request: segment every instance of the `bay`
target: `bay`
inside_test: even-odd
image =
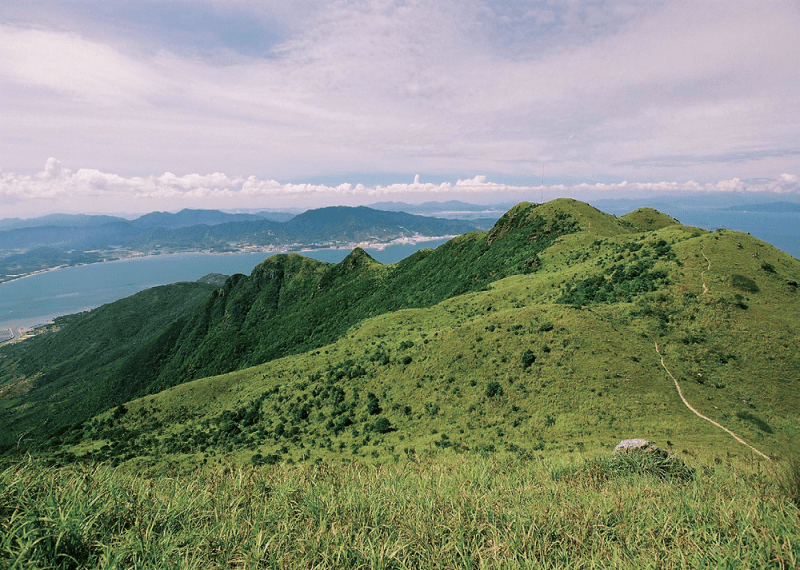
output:
[[[81,312],[127,297],[150,287],[183,281],[195,281],[210,273],[229,275],[237,273],[250,274],[254,267],[274,254],[260,253],[220,254],[184,253],[143,257],[64,268],[37,274],[0,284],[0,342],[36,325],[48,323],[59,316]],[[383,248],[363,248],[374,258],[384,264],[395,263],[422,248],[437,247],[448,240],[440,239],[418,243],[389,245]],[[329,263],[338,263],[352,250],[346,249],[321,249],[297,252],[303,255]]]
[[[194,281],[210,273],[232,274],[237,273],[249,274],[253,268],[271,255],[267,253],[214,254],[186,253],[137,258],[59,269],[0,284],[0,343],[30,327],[52,321],[55,317],[84,311],[134,294],[149,287],[182,281]],[[683,224],[710,230],[721,228],[747,232],[796,257],[800,257],[800,215],[796,212],[770,212],[726,211],[715,208],[694,207],[690,204],[682,205],[671,202],[656,205],[659,210],[676,218]],[[382,248],[364,248],[376,259],[384,264],[395,263],[422,248],[440,246],[447,239],[426,242],[393,245]],[[320,249],[298,253],[329,263],[337,263],[349,253],[350,249]],[[629,203],[618,212],[607,204],[602,210],[620,215],[634,209]]]

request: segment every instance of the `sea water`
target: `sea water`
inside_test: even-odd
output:
[[[183,281],[195,281],[210,273],[229,275],[237,273],[250,274],[254,267],[272,255],[267,253],[211,254],[183,253],[143,257],[64,268],[37,274],[0,284],[0,342],[21,334],[20,329],[25,330],[37,325],[47,323],[59,316],[81,312],[124,298],[150,287]],[[372,257],[384,264],[395,263],[422,248],[438,246],[448,240],[440,239],[420,243],[391,245],[381,249],[364,248]],[[350,249],[320,249],[297,253],[325,262],[338,263],[349,253]]]
[[[19,330],[46,323],[58,316],[80,312],[129,296],[149,287],[182,281],[194,281],[210,273],[232,274],[237,273],[249,274],[255,266],[272,254],[266,253],[215,254],[185,253],[145,257],[59,269],[0,284],[0,342],[18,334]],[[673,204],[658,205],[659,210],[678,219],[683,224],[710,230],[722,228],[746,232],[771,244],[796,257],[800,257],[800,215],[796,212],[753,212],[677,206]],[[370,255],[382,263],[395,263],[422,248],[440,246],[447,239],[389,246],[382,249],[365,248]],[[349,249],[321,249],[299,253],[328,263],[338,263],[349,253]],[[626,210],[617,212],[611,207],[604,210],[619,215],[631,211],[629,206]]]

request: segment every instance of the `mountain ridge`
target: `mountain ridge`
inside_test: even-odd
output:
[[[700,443],[735,452],[737,447],[709,427],[693,423],[663,371],[652,341],[656,338],[670,370],[680,379],[687,397],[710,416],[771,453],[796,437],[797,393],[792,371],[798,369],[797,357],[788,349],[796,340],[798,261],[744,233],[698,231],[650,210],[616,218],[581,203],[563,199],[542,205],[522,203],[508,211],[491,231],[462,235],[433,250],[423,250],[393,266],[382,266],[357,248],[339,264],[324,264],[293,254],[272,256],[247,275],[232,276],[193,311],[118,364],[146,374],[121,385],[145,390],[141,399],[107,402],[113,407],[125,402],[126,413],[115,418],[113,409],[84,424],[63,423],[59,443],[48,444],[61,462],[72,455],[108,461],[159,462],[141,443],[152,436],[151,420],[169,428],[150,445],[171,461],[230,452],[244,462],[253,454],[295,460],[305,457],[391,457],[395,448],[526,450],[596,448],[621,431],[641,430],[687,448]],[[11,354],[6,352],[2,386],[8,385]],[[99,449],[111,440],[121,441],[112,452]],[[131,437],[120,438],[117,426],[124,426]],[[239,370],[215,377],[232,365]]]

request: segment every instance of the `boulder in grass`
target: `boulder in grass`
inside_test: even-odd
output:
[[[694,470],[686,466],[681,458],[662,448],[644,439],[628,439],[620,442],[613,451],[614,463],[624,471],[642,473],[656,476],[662,479],[672,479],[687,480],[693,477]]]
[[[638,438],[636,439],[630,439],[622,440],[615,448],[613,452],[614,454],[623,453],[631,453],[631,452],[652,454],[665,459],[673,455],[669,452],[644,439]]]

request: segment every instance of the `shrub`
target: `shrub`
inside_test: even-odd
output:
[[[525,369],[529,368],[536,360],[536,356],[530,349],[526,349],[523,354],[521,360],[522,364]]]
[[[382,410],[378,398],[375,394],[370,392],[367,396],[368,401],[367,404],[367,412],[371,415],[375,415],[379,414]]]
[[[504,392],[503,388],[499,382],[495,381],[488,382],[485,392],[486,396],[492,398],[496,396],[502,396]]]
[[[553,474],[556,480],[568,480],[578,477],[587,472],[594,481],[606,481],[622,477],[641,476],[651,476],[664,481],[688,482],[694,478],[695,470],[685,465],[680,458],[667,452],[662,454],[642,452],[615,453],[612,457],[603,457],[587,461],[582,465],[571,465],[555,470]]]
[[[648,475],[664,480],[690,481],[694,476],[694,469],[689,467],[678,457],[666,452],[662,454],[652,453],[629,452],[615,454],[604,466],[609,476],[640,475]]]
[[[735,288],[752,293],[756,293],[760,291],[758,285],[751,279],[743,275],[739,274],[734,274],[732,277],[732,284]]]
[[[372,431],[383,434],[389,432],[393,429],[389,420],[384,417],[379,417],[375,422],[372,427]]]

